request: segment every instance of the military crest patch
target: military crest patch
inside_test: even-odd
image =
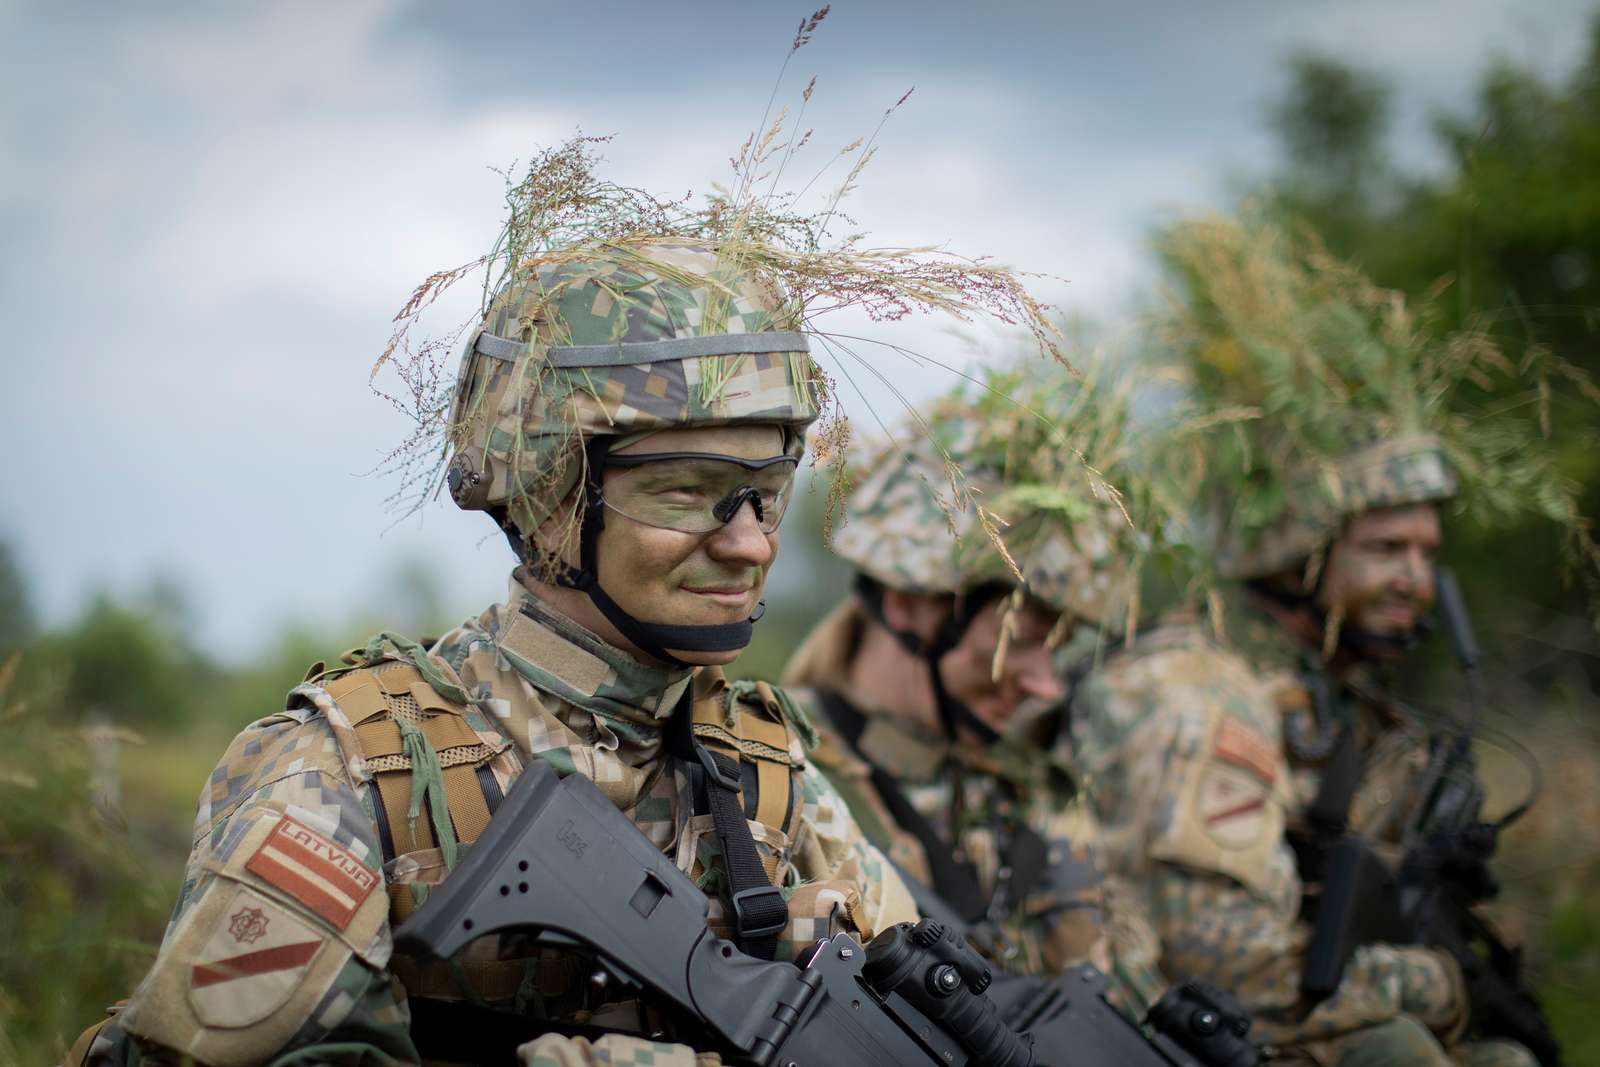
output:
[[[1246,848],[1258,842],[1265,823],[1267,799],[1260,782],[1230,767],[1216,765],[1207,769],[1198,789],[1198,814],[1208,833],[1216,843],[1230,849]]]
[[[339,930],[346,929],[362,903],[379,884],[379,875],[347,849],[285,814],[246,863],[247,869],[299,901]]]
[[[230,903],[218,913],[220,917],[190,967],[188,998],[197,1018],[208,1026],[246,1027],[265,1018],[284,1004],[298,986],[324,944],[324,937],[278,904],[247,887],[240,886]]]
[[[243,906],[230,917],[230,932],[236,941],[242,943],[253,943],[265,935],[268,921],[264,911],[259,908]]]

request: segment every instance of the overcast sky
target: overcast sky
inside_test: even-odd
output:
[[[0,319],[8,336],[0,404],[0,535],[15,548],[46,621],[70,617],[93,589],[133,590],[160,571],[189,589],[210,647],[235,658],[287,619],[336,623],[384,606],[384,578],[403,560],[420,560],[441,579],[452,616],[499,598],[510,555],[482,518],[440,503],[396,527],[382,504],[392,485],[365,476],[406,426],[365,385],[394,311],[422,276],[481,254],[498,230],[502,169],[578,131],[617,136],[604,151],[615,179],[677,196],[725,178],[728,157],[758,120],[804,5],[675,2],[671,4],[89,3],[0,3]],[[1564,74],[1582,53],[1592,1],[1394,0],[1076,3],[843,3],[791,65],[780,102],[819,75],[806,123],[817,128],[814,164],[870,127],[911,86],[917,91],[879,136],[880,153],[848,208],[876,243],[939,244],[1067,278],[1044,295],[1063,306],[1113,320],[1145,281],[1141,238],[1160,217],[1224,202],[1230,177],[1265,170],[1273,159],[1261,118],[1291,48],[1314,47],[1362,62],[1397,89],[1396,153],[1412,167],[1429,165],[1428,114],[1465,107],[1481,70],[1497,54]],[[926,324],[876,331],[957,364],[1007,341]],[[951,384],[936,374],[890,369],[917,396]]]

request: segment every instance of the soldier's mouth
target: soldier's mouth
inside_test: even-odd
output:
[[[698,587],[683,586],[684,591],[707,598],[716,602],[734,606],[742,605],[747,601],[754,589],[753,585],[740,587],[734,586]]]
[[[1370,609],[1369,616],[1372,622],[1380,624],[1386,629],[1408,630],[1416,626],[1419,616],[1418,609],[1412,605],[1391,604],[1385,605],[1379,604]]]

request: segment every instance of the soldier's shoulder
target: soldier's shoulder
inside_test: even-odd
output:
[[[251,797],[282,782],[308,775],[325,776],[332,782],[350,782],[352,774],[351,763],[336,741],[331,725],[318,703],[305,698],[308,682],[292,689],[287,708],[250,723],[232,739],[202,788],[194,830],[196,841],[231,817]]]
[[[1256,674],[1251,664],[1237,653],[1215,641],[1200,627],[1189,625],[1168,625],[1140,635],[1132,644],[1118,649],[1085,675],[1083,685],[1084,691],[1103,695],[1147,691],[1168,691],[1184,688],[1250,687],[1256,684]]]
[[[1212,639],[1200,627],[1184,626],[1158,628],[1112,656],[1086,677],[1073,693],[1073,720],[1079,737],[1101,735],[1124,739],[1129,731],[1153,726],[1174,729],[1186,734],[1200,731],[1219,716],[1235,720],[1255,733],[1275,739],[1278,732],[1278,716],[1272,694],[1250,662]]]
[[[261,1062],[303,1026],[340,1015],[339,982],[365,983],[385,965],[390,952],[378,830],[359,793],[360,752],[347,738],[349,718],[324,683],[334,680],[320,664],[291,692],[284,710],[251,724],[238,734],[202,790],[193,849],[177,909],[155,965],[133,997],[123,1018],[129,1032],[148,1042],[218,1065]]]
[[[356,788],[371,778],[363,737],[377,728],[373,722],[397,706],[414,707],[421,713],[438,710],[462,711],[470,702],[452,668],[439,657],[425,654],[420,644],[389,634],[361,649],[348,651],[333,668],[320,661],[306,670],[303,680],[288,691],[283,709],[253,722],[236,735],[214,769],[201,795],[196,824],[196,840],[226,820],[252,796],[283,783],[298,783],[299,787],[325,790],[340,785]]]

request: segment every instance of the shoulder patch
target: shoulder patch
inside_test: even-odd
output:
[[[246,869],[299,901],[340,931],[345,930],[363,903],[380,882],[379,875],[347,849],[285,814],[279,820],[246,863]]]
[[[1227,875],[1254,892],[1266,892],[1281,858],[1288,775],[1278,773],[1281,760],[1271,735],[1212,705],[1190,725],[1203,727],[1186,753],[1169,754],[1163,768],[1146,854],[1152,859]]]
[[[1214,764],[1206,770],[1200,780],[1196,798],[1197,814],[1206,831],[1217,844],[1228,849],[1246,849],[1258,840],[1267,818],[1268,796],[1262,791],[1259,783],[1229,767]]]
[[[245,886],[239,886],[228,904],[217,912],[210,934],[195,954],[190,970],[188,998],[197,1019],[207,1026],[235,1028],[253,1025],[279,1009],[306,977],[315,958],[328,942],[282,906]]]
[[[1270,786],[1277,778],[1278,753],[1271,741],[1234,717],[1227,716],[1222,718],[1215,735],[1213,750],[1218,759],[1253,772]]]

